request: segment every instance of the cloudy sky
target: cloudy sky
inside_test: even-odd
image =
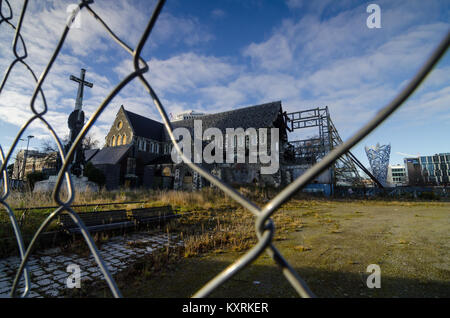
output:
[[[262,103],[281,100],[284,110],[291,111],[328,106],[333,120],[344,141],[393,98],[416,72],[449,29],[450,1],[397,1],[393,0],[372,2],[345,0],[339,1],[275,0],[168,0],[143,53],[151,70],[145,75],[170,113],[192,109],[209,113]],[[68,135],[67,118],[74,106],[78,84],[68,79],[71,74],[79,76],[80,68],[87,69],[86,79],[94,83],[94,87],[85,89],[84,109],[88,118],[107,95],[131,69],[131,57],[114,42],[87,11],[81,11],[81,28],[72,29],[43,87],[49,108],[46,117],[61,137]],[[404,156],[398,153],[429,155],[440,152],[450,152],[450,54],[447,54],[426,81],[407,103],[386,122],[354,148],[353,152],[364,164],[368,164],[364,151],[364,145],[392,143],[391,164],[401,163]],[[29,54],[26,60],[38,76],[42,73],[58,42],[68,16],[67,7],[76,1],[48,1],[30,1],[25,17],[22,34]],[[0,144],[5,151],[9,150],[14,137],[27,118],[31,117],[30,102],[34,86],[33,79],[24,66],[17,63],[0,96]],[[126,43],[135,47],[151,13],[156,1],[96,0],[91,6]],[[135,81],[120,92],[101,116],[92,131],[101,144],[120,106],[156,120],[160,118],[149,97],[139,82]],[[12,51],[13,29],[3,22],[0,26],[0,70],[2,74],[14,59]],[[366,9],[371,2],[381,7],[381,29],[369,29],[365,23],[369,14]],[[24,133],[36,136],[31,142],[31,148],[39,148],[42,141],[48,138],[48,131],[37,122]],[[12,0],[13,24],[17,23],[23,1]],[[3,0],[2,13],[7,16],[9,11]],[[16,150],[27,146],[21,141]],[[43,107],[38,98],[36,108]]]

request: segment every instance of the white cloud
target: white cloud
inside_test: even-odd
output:
[[[383,25],[382,30],[370,30],[365,27],[365,5],[361,4],[342,10],[349,2],[306,2],[290,0],[287,4],[306,12],[297,19],[292,18],[283,20],[264,41],[252,43],[241,49],[242,56],[220,57],[194,49],[195,45],[210,41],[215,37],[195,17],[177,16],[163,11],[147,46],[183,47],[168,57],[148,57],[150,71],[144,75],[156,91],[167,111],[174,113],[188,109],[210,112],[222,111],[237,107],[277,100],[282,100],[285,110],[291,111],[328,105],[335,123],[344,138],[361,126],[381,107],[388,102],[421,65],[442,35],[448,30],[449,24],[433,18],[436,5],[410,1],[407,6],[415,10],[407,10],[397,3],[381,1]],[[132,71],[131,57],[118,47],[88,13],[83,19],[83,30],[71,30],[65,46],[43,86],[50,109],[46,117],[62,137],[68,133],[67,116],[75,104],[76,84],[68,80],[70,74],[79,75],[79,67],[87,67],[86,79],[95,83],[94,87],[86,90],[84,103],[87,117],[91,115],[118,82]],[[65,7],[67,2],[32,2],[26,16],[23,32],[29,53],[28,61],[39,76],[52,54],[66,19]],[[448,88],[450,70],[448,63],[438,67],[423,86],[401,111],[410,120],[432,121],[433,117],[446,118],[444,108],[449,105],[450,95]],[[152,9],[152,5],[132,6],[124,0],[109,2],[98,0],[92,6],[120,36],[126,38],[130,45],[136,44]],[[20,127],[32,114],[29,108],[30,99],[34,86],[31,77],[23,66],[18,64],[0,97],[0,119]],[[161,120],[150,98],[138,80],[134,80],[120,92],[102,114],[92,130],[101,142],[121,104],[131,111]],[[0,67],[4,69],[13,58],[10,47],[0,45]],[[33,125],[32,131],[37,137],[49,135],[41,125]],[[0,43],[12,42],[13,32],[0,32]],[[6,30],[5,25],[0,25],[0,31]],[[326,19],[321,16],[325,11],[328,15]],[[426,110],[427,116],[419,115]],[[38,96],[37,105],[42,104]]]
[[[282,34],[278,33],[273,36],[267,41],[263,43],[259,44],[252,43],[246,48],[244,52],[244,56],[250,56],[255,63],[265,69],[270,71],[283,70],[289,69],[293,62],[293,55],[292,50],[289,45],[289,40]]]
[[[87,69],[86,79],[94,83],[93,89],[85,88],[84,106],[86,117],[90,117],[104,99],[118,82],[120,78],[114,77],[111,69],[126,56],[129,62],[133,59],[107,34],[105,29],[97,22],[87,10],[83,9],[80,13],[81,17],[81,29],[72,28],[69,32],[63,47],[42,86],[49,109],[45,117],[59,134],[68,135],[67,116],[73,108],[78,85],[68,79],[71,74],[78,76],[81,66]],[[27,62],[39,77],[53,53],[64,28],[68,15],[66,9],[69,4],[74,4],[72,0],[30,2],[24,20],[22,32],[28,51]],[[116,34],[132,47],[137,44],[152,12],[155,1],[130,4],[126,0],[110,1],[98,0],[91,6]],[[35,82],[25,67],[19,63],[14,68],[0,97],[0,117],[2,121],[19,126],[32,116],[30,101],[35,86]],[[213,38],[207,29],[195,17],[177,16],[163,11],[153,31],[147,47],[158,45],[186,45],[190,46],[209,41]],[[93,130],[98,139],[102,139],[122,102],[136,111],[157,115],[149,97],[142,87],[134,83],[119,94],[103,112]],[[11,47],[0,45],[0,69],[5,70],[14,59]],[[0,43],[12,43],[15,31],[3,23],[0,27]],[[32,125],[29,130],[38,138],[48,135],[41,125]],[[12,2],[14,17],[12,22],[16,24],[22,6],[22,2]],[[36,102],[37,109],[42,109],[42,102],[39,95]],[[207,75],[207,71],[203,70],[201,76]],[[216,70],[227,72],[224,68]]]
[[[304,3],[304,1],[302,0],[286,0],[286,4],[289,8],[293,9],[296,8],[294,9],[302,8]]]
[[[149,61],[150,72],[146,74],[156,88],[164,94],[169,93],[179,93],[186,92],[206,86],[211,86],[229,78],[238,72],[239,68],[228,63],[224,60],[216,57],[199,55],[192,53],[184,53],[165,60],[153,58]]]
[[[189,17],[176,17],[168,13],[162,13],[158,22],[155,26],[153,34],[150,39],[151,45],[169,45],[173,46],[175,44],[182,43],[189,46],[193,46],[200,43],[210,41],[214,38],[212,34],[199,22],[197,18]]]
[[[214,9],[211,13],[212,17],[217,18],[222,18],[226,16],[226,12],[224,10],[220,9]]]
[[[363,4],[332,14],[325,19],[321,15],[326,9],[329,14],[337,6],[341,8],[347,6],[348,2],[337,4],[325,1],[318,2],[288,1],[290,8],[301,8],[305,12],[298,20],[285,19],[264,42],[249,44],[242,53],[251,59],[251,71],[244,80],[238,79],[236,83],[255,83],[255,85],[228,85],[237,89],[245,87],[247,95],[264,96],[267,101],[277,99],[279,95],[286,109],[291,111],[306,108],[328,105],[338,130],[342,129],[341,134],[347,137],[364,123],[393,97],[400,88],[399,81],[403,83],[411,78],[450,27],[448,23],[438,22],[439,11],[435,3],[428,5],[415,1],[403,4],[381,1],[383,28],[374,32],[366,27],[365,22],[367,15]],[[445,75],[446,69],[437,68],[434,80],[427,85],[441,87],[449,77]],[[428,107],[430,114],[437,114],[437,108]],[[433,105],[438,105],[446,100],[439,98]],[[426,17],[437,17],[433,20],[423,19]]]

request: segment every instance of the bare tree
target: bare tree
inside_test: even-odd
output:
[[[88,135],[84,137],[82,142],[82,146],[84,150],[93,149],[97,148],[99,144],[99,141],[92,135],[94,134],[88,134]],[[41,152],[48,154],[54,152],[58,152],[58,149],[56,143],[51,139],[47,139],[42,142],[41,147]],[[61,141],[63,149],[67,149],[66,148],[69,143],[69,136],[65,135],[62,139]]]
[[[93,134],[89,134],[83,139],[82,146],[83,144],[83,149],[87,150],[90,149],[94,149],[98,147],[99,146],[99,142],[98,140],[94,138]]]

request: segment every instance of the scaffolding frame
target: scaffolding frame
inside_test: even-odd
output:
[[[331,118],[329,111],[328,106],[320,107],[288,113],[284,111],[285,124],[289,133],[299,129],[318,127],[318,137],[300,140],[287,141],[293,148],[294,158],[295,162],[301,164],[308,164],[312,165],[319,161],[339,145],[343,142]],[[383,187],[381,183],[372,175],[350,151],[349,151],[337,159],[331,167],[332,181],[334,185],[342,185],[363,186],[362,179],[356,166],[357,166],[373,180],[379,187]]]

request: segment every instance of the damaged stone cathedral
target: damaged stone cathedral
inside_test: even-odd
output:
[[[163,124],[159,122],[129,111],[122,105],[105,139],[105,146],[101,149],[88,150],[85,155],[86,159],[105,173],[107,189],[115,189],[121,187],[136,187],[193,190],[210,185],[207,181],[183,163],[175,163],[171,158],[172,144]],[[202,167],[220,179],[231,185],[256,184],[260,186],[278,187],[290,183],[295,173],[288,168],[293,164],[293,151],[288,141],[287,135],[286,116],[279,101],[212,114],[200,114],[196,116],[188,116],[172,122],[173,129],[184,127],[193,133],[194,127],[194,120],[201,120],[203,132],[209,128],[218,128],[225,136],[227,128],[257,129],[264,128],[278,128],[279,136],[276,147],[279,160],[279,168],[274,174],[261,174],[261,168],[265,163],[258,161],[254,163],[224,163],[199,163]],[[249,156],[249,147],[253,141],[248,138],[241,142],[245,143],[245,156]],[[263,142],[256,137],[256,143]]]

